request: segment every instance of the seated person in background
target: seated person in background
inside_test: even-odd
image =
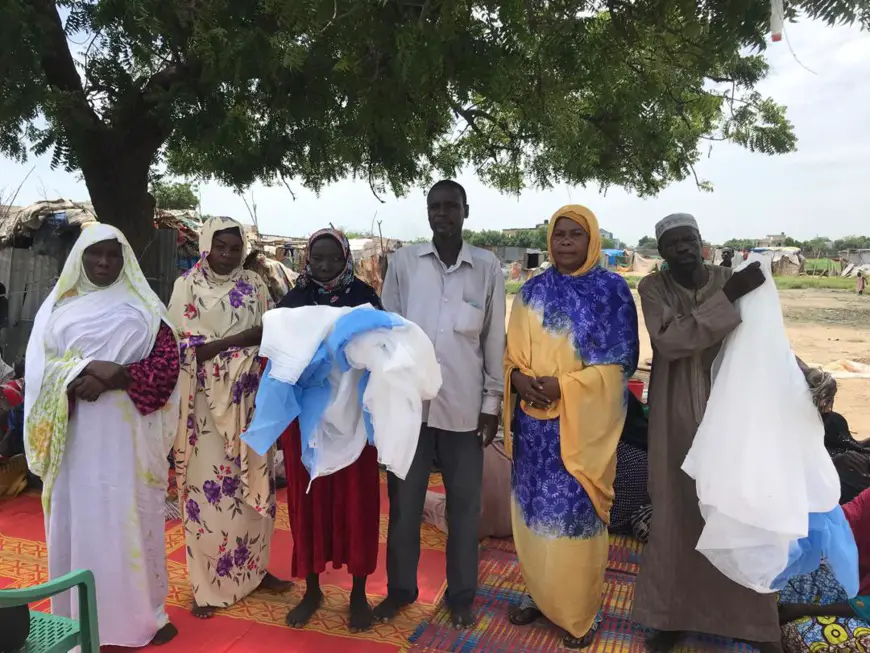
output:
[[[500,433],[489,447],[484,450],[481,509],[478,533],[481,540],[491,537],[500,538],[510,537],[512,533],[510,499],[511,461],[504,448],[504,436]],[[448,533],[447,510],[447,496],[442,493],[427,491],[423,515],[424,522],[431,524],[443,532]]]
[[[811,368],[798,358],[799,365],[804,373],[815,403],[820,413],[825,431],[825,447],[832,458],[839,474],[841,485],[841,505],[855,499],[863,490],[870,488],[870,451],[864,443],[856,441],[852,436],[846,418],[833,410],[835,396],[837,391],[837,383],[831,374],[817,368]]]
[[[295,285],[297,274],[279,262],[269,259],[261,250],[253,250],[246,258],[243,264],[244,269],[254,272],[259,275],[268,288],[272,302],[277,305]]]
[[[783,640],[788,650],[818,650],[818,643],[836,645],[837,650],[864,650],[843,645],[850,639],[870,635],[870,489],[866,489],[853,500],[842,506],[855,538],[859,554],[859,566],[860,588],[859,596],[850,600],[829,569],[824,564],[815,572],[791,579],[786,587],[780,594],[779,604],[780,622],[784,625]],[[863,636],[859,629],[866,631]]]
[[[24,396],[24,361],[22,360],[15,364],[12,377],[0,383],[0,460],[24,453],[22,427],[20,421],[16,424],[16,418],[15,409],[23,404]],[[20,428],[15,429],[16,425]]]
[[[24,455],[23,425],[24,415],[24,369],[23,360],[15,365],[13,378],[0,384],[0,462],[11,461],[0,467],[0,496],[14,497],[26,489],[30,477]]]
[[[617,461],[614,488],[615,497],[611,512],[609,529],[611,533],[633,535],[645,543],[651,511],[647,485],[647,435],[648,423],[642,402],[629,391],[627,402],[627,412],[626,419],[617,449]]]

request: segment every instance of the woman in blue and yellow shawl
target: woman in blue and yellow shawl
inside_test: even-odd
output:
[[[567,632],[563,645],[579,649],[591,644],[598,625],[608,553],[608,520],[612,504],[617,448],[625,417],[627,381],[636,369],[639,345],[636,307],[625,279],[598,266],[602,242],[596,217],[585,207],[570,204],[556,212],[550,222],[548,239],[551,268],[526,283],[514,303],[508,327],[505,363],[506,396],[517,395],[516,411],[505,410],[505,433],[510,435],[513,416],[512,520],[515,544],[529,597],[510,619],[516,625],[527,625],[543,615]]]

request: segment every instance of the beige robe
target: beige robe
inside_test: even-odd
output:
[[[222,608],[235,604],[257,588],[267,573],[275,517],[274,448],[261,457],[239,439],[252,417],[261,369],[258,347],[233,348],[204,363],[196,362],[196,346],[232,336],[262,324],[262,317],[269,305],[268,288],[255,272],[238,268],[228,276],[220,276],[209,267],[204,251],[202,260],[186,275],[177,280],[169,306],[170,319],[178,331],[182,352],[179,385],[182,401],[174,450],[175,464],[186,544],[188,574],[197,606]],[[244,234],[242,226],[228,218],[214,217],[204,225],[201,240],[203,248],[212,243],[214,232],[234,227]]]
[[[779,642],[780,635],[775,594],[761,595],[728,580],[708,560],[694,549],[704,524],[700,514],[694,481],[680,469],[705,411],[711,384],[711,367],[723,339],[740,324],[739,312],[721,291],[732,270],[710,266],[710,280],[704,288],[694,291],[678,285],[667,270],[644,278],[638,288],[654,354],[649,394],[649,491],[653,507],[650,540],[644,551],[633,604],[633,620],[655,630],[696,632],[758,642]]]

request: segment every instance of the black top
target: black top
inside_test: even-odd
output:
[[[627,392],[627,411],[626,418],[621,436],[623,442],[636,448],[645,451],[648,449],[648,422],[644,412],[644,408],[642,403],[633,393]]]
[[[375,290],[357,277],[347,286],[327,293],[322,291],[321,287],[311,282],[303,288],[298,286],[291,289],[285,297],[278,303],[278,308],[295,308],[304,306],[323,305],[338,307],[354,307],[370,303],[377,309],[384,310],[381,301]]]
[[[830,455],[834,456],[849,451],[854,451],[864,453],[870,453],[864,445],[853,438],[846,420],[843,416],[835,412],[828,412],[821,415],[825,430],[825,435],[824,444]]]

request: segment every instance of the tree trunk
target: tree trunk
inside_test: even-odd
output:
[[[82,167],[86,185],[98,219],[102,223],[112,225],[124,233],[135,253],[145,276],[155,288],[159,272],[159,249],[155,243],[154,213],[155,209],[154,198],[148,193],[148,171],[151,160],[134,156],[129,152],[118,152],[113,156],[92,156]]]
[[[137,256],[141,256],[151,242],[154,234],[154,199],[148,192],[148,166],[135,165],[135,162],[114,159],[102,162],[98,165],[83,166],[85,181],[92,202],[99,221],[116,227],[124,233]]]

